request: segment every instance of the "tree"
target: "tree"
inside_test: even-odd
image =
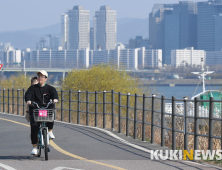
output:
[[[92,92],[88,96],[88,101],[90,102],[89,106],[88,111],[92,113],[95,112],[95,100],[96,93],[92,93],[96,91],[98,92],[102,92],[106,89],[106,102],[110,104],[106,104],[106,113],[111,113],[112,109],[111,103],[112,99],[112,94],[109,92],[113,89],[116,92],[121,92],[121,94],[131,93],[129,106],[134,108],[135,102],[135,93],[141,95],[145,92],[147,96],[150,96],[150,91],[139,85],[139,79],[135,77],[130,77],[130,75],[124,71],[119,71],[114,67],[110,65],[106,65],[102,64],[102,65],[92,67],[90,70],[78,70],[74,69],[68,73],[65,79],[61,83],[61,88],[63,91],[63,97],[66,101],[63,102],[63,109],[67,109],[63,112],[64,120],[68,120],[68,111],[70,104],[68,101],[70,98],[70,94],[67,90],[72,90],[71,100],[73,101],[71,105],[71,109],[75,111],[72,112],[72,121],[75,122],[77,114],[76,110],[79,108],[75,101],[79,101],[79,96],[81,101],[80,106],[80,111],[86,111],[86,95],[85,91]],[[97,93],[97,102],[99,102],[98,107],[98,113],[103,113],[103,105],[101,104],[103,101],[103,93]],[[121,104],[126,106],[127,102],[127,95],[121,95]],[[114,92],[114,103],[119,103],[119,95]],[[138,106],[141,106],[143,98],[141,96],[137,98]],[[126,109],[124,106],[121,110],[122,112],[122,116],[125,117],[126,115]],[[151,108],[150,105],[151,100],[147,98],[146,103],[147,108]],[[93,124],[95,119],[94,115],[89,115],[92,116],[88,119],[92,122],[89,124]],[[133,117],[134,113],[134,109],[129,109],[129,116]],[[118,115],[118,107],[114,107],[114,113]],[[81,114],[83,122],[85,122],[86,118],[85,114]],[[102,122],[102,118],[100,114],[98,121],[101,125]],[[107,122],[110,122],[111,118],[109,114]],[[81,90],[82,94],[81,92],[78,96],[77,90]],[[141,110],[137,115],[142,115]]]
[[[7,79],[7,78],[5,79],[1,78],[0,84],[0,88],[3,89],[3,88],[8,89],[13,89],[11,88],[18,89],[28,89],[28,88],[31,84],[30,80],[31,78],[21,73],[17,73],[19,74],[14,75]]]
[[[129,74],[124,71],[119,71],[112,66],[102,64],[104,65],[95,66],[91,68],[93,69],[87,70],[78,70],[74,69],[70,72],[68,74],[64,80],[65,81],[61,81],[61,85],[63,90],[68,90],[70,89],[74,91],[79,91],[77,90],[93,92],[96,91],[102,92],[103,90],[110,91],[113,89],[117,92],[120,92],[125,94],[128,93],[142,93],[141,88],[139,88],[138,79],[134,77],[134,78],[130,77]]]

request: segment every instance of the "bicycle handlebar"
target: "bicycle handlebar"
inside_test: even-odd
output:
[[[50,102],[48,102],[46,107],[43,107],[47,109],[48,108],[50,104],[55,104],[50,98]],[[32,101],[31,103],[35,105],[39,108],[40,108],[38,104],[37,103]]]

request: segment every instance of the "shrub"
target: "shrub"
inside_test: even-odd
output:
[[[12,76],[9,78],[1,78],[0,84],[0,88],[3,89],[3,88],[8,89],[13,89],[11,88],[18,89],[28,89],[28,88],[30,85],[30,80],[31,78],[21,73],[17,73],[17,74]]]
[[[70,72],[68,74],[65,79],[61,83],[62,89],[65,90],[70,90],[76,91],[80,90],[83,91],[87,91],[87,90],[91,92],[96,91],[102,92],[103,90],[110,91],[113,89],[117,92],[120,92],[125,94],[128,93],[142,93],[141,89],[139,87],[138,80],[139,79],[130,77],[129,74],[124,71],[119,71],[117,70],[113,67],[109,65],[101,65],[97,66],[92,67],[92,69],[88,70],[78,70],[74,69]]]

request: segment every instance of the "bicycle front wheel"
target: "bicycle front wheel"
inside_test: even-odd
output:
[[[46,160],[48,160],[48,148],[47,135],[47,130],[45,129],[43,129],[43,135],[44,145],[45,159]]]
[[[37,144],[38,152],[37,156],[40,157],[41,156],[41,152],[40,139],[39,140],[40,136],[38,134],[38,140]]]
[[[38,152],[37,156],[40,157],[41,155],[41,148],[38,143],[37,149],[38,147]]]

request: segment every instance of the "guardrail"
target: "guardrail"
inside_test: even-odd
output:
[[[134,94],[122,94],[121,92],[109,91],[98,92],[78,91],[66,91],[62,90],[57,92],[59,93],[59,102],[56,106],[56,110],[55,119],[72,123],[83,124],[89,126],[94,126],[104,128],[108,128],[112,130],[116,130],[120,133],[124,133],[128,136],[131,136],[135,139],[139,138],[143,141],[148,141],[151,143],[157,143],[161,145],[170,147],[174,150],[178,149],[178,140],[180,143],[183,137],[182,145],[179,146],[180,150],[182,148],[186,150],[193,148],[195,150],[199,150],[201,144],[198,137],[204,137],[207,142],[207,150],[213,150],[219,146],[222,151],[222,138],[221,123],[222,125],[221,110],[220,110],[220,117],[215,118],[214,113],[215,111],[214,102],[221,103],[222,100],[216,100],[212,97],[208,100],[200,100],[196,98],[193,100],[189,100],[185,98],[183,100],[179,100],[174,97],[168,99],[163,96],[157,97],[154,95],[150,96]],[[6,89],[0,89],[0,112],[8,113],[10,114],[25,115],[26,105],[23,97],[26,91],[25,89]],[[208,103],[209,116],[207,117],[199,116],[200,106],[204,101]],[[180,114],[177,110],[177,102],[183,103],[183,110]],[[172,112],[166,112],[165,109],[167,105],[166,102],[171,103]],[[188,143],[189,139],[189,135],[193,137],[193,143]],[[215,142],[212,140],[219,140],[217,146],[214,146]],[[200,120],[205,120],[206,122],[201,124]],[[193,110],[193,116],[189,113]],[[205,133],[206,134],[201,133],[203,128]],[[191,102],[193,108],[190,107]]]

